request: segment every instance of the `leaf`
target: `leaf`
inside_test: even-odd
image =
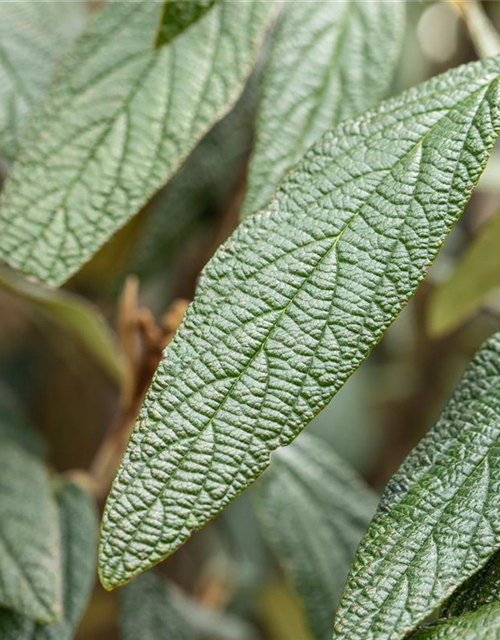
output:
[[[482,607],[475,612],[463,615],[420,631],[411,636],[411,640],[500,640],[500,603],[495,603]]]
[[[416,289],[466,203],[491,150],[500,124],[498,85],[499,57],[465,66],[438,77],[323,137],[282,185],[269,209],[246,219],[205,268],[195,298],[156,373],[111,492],[103,518],[100,553],[100,576],[107,589],[122,584],[174,551],[253,482],[267,468],[271,451],[290,443],[335,394],[366,357]]]
[[[141,578],[123,590],[120,610],[121,614],[121,632],[123,640],[135,640],[142,637],[152,640],[194,640],[199,639],[190,623],[181,614],[172,600],[171,593],[165,581],[152,573]]]
[[[326,442],[318,438],[305,434],[292,445],[274,454],[270,467],[256,486],[256,508],[273,549],[303,602],[310,626],[315,638],[331,640],[334,614],[356,549],[376,509],[377,499]]]
[[[500,601],[500,553],[496,553],[481,570],[474,575],[457,590],[445,604],[440,612],[441,616],[449,617],[476,610],[483,605],[493,602]]]
[[[156,46],[159,47],[169,43],[189,27],[199,20],[214,4],[216,0],[164,0],[156,42]]]
[[[0,610],[0,631],[2,640],[73,640],[78,625],[87,605],[94,582],[97,545],[97,516],[94,502],[84,489],[74,482],[69,482],[62,488],[58,498],[63,572],[63,616],[60,623],[48,625],[38,624],[22,616],[6,610]]]
[[[120,618],[121,636],[123,640],[135,640],[141,637],[151,640],[199,640],[207,638],[221,640],[255,640],[254,630],[237,617],[208,609],[184,594],[175,585],[152,572],[142,576],[124,589],[121,593],[120,610]]]
[[[283,18],[272,44],[270,53],[263,72],[261,102],[257,118],[254,149],[249,168],[248,188],[242,211],[243,216],[260,210],[269,203],[275,190],[287,173],[313,143],[324,133],[346,118],[356,116],[377,103],[386,94],[398,61],[404,33],[405,17],[405,4],[401,2],[367,2],[363,0],[328,0],[321,2],[286,2]]]
[[[55,286],[69,278],[173,176],[202,137],[236,102],[254,66],[268,28],[276,12],[276,2],[220,2],[167,46],[153,50],[161,3],[144,1],[140,2],[110,3],[102,9],[76,44],[25,138],[17,160],[5,184],[0,204],[0,255],[9,265],[30,277]]]
[[[125,374],[124,358],[112,333],[97,308],[79,296],[63,291],[56,291],[33,284],[4,269],[0,269],[0,290],[12,295],[32,307],[34,311],[40,314],[76,339],[112,377],[116,382],[123,382]]]
[[[468,248],[449,279],[436,289],[430,300],[428,325],[430,333],[434,336],[439,337],[456,329],[468,320],[486,304],[490,296],[500,290],[500,256],[498,250],[500,239],[500,215],[484,228]]]
[[[57,518],[57,509],[52,494],[49,478],[44,465],[16,444],[2,439],[0,443],[0,606],[6,607],[35,620],[43,622],[53,622],[61,617],[61,585],[59,548],[60,540]]]
[[[28,421],[13,391],[4,383],[0,382],[0,447],[3,440],[8,440],[21,446],[30,453],[43,458],[47,457],[48,451],[48,446],[41,434]]]
[[[500,334],[496,334],[480,350],[471,363],[437,423],[409,456],[387,486],[378,511],[358,550],[335,621],[334,639],[393,640],[402,638],[430,615],[466,580],[484,566],[490,557],[500,546],[500,504],[497,499],[500,489]]]
[[[84,26],[86,14],[86,2],[77,0],[70,2],[13,0],[0,3],[0,154],[11,160],[17,151],[19,137],[31,111],[48,85],[56,67]]]

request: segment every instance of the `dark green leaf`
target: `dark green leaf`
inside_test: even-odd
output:
[[[72,482],[63,487],[58,498],[61,535],[61,548],[63,572],[63,616],[59,623],[50,625],[38,624],[22,616],[6,610],[0,610],[0,632],[2,640],[73,640],[76,629],[87,605],[94,582],[97,547],[97,515],[93,500],[82,487]]]
[[[446,617],[455,616],[478,609],[480,606],[493,602],[500,601],[500,553],[496,553],[489,561],[484,568],[471,577],[461,588],[457,590],[445,604],[441,611],[441,615]]]
[[[388,485],[376,516],[358,550],[336,618],[334,638],[350,640],[396,640],[413,630],[441,605],[466,580],[484,566],[490,557],[500,546],[500,365],[500,333],[482,347],[469,366],[438,422],[410,455]]]
[[[7,2],[0,2],[0,154],[12,160],[17,151],[19,137],[29,114],[46,88],[58,64],[84,26],[86,11],[86,3],[82,0],[74,0],[70,2],[11,0]]]
[[[422,630],[411,636],[411,640],[500,640],[500,603],[494,603],[480,608],[475,612],[464,615]]]
[[[377,498],[322,439],[304,433],[296,442],[274,454],[270,467],[256,486],[256,506],[271,544],[302,601],[314,636],[319,640],[331,638],[334,614],[356,549],[376,509]]]
[[[248,187],[243,209],[243,215],[257,212],[269,203],[274,192],[288,171],[320,136],[346,118],[356,116],[377,103],[386,93],[399,57],[404,31],[405,4],[401,2],[367,2],[363,0],[328,0],[316,2],[285,2],[282,20],[273,41],[262,79],[262,96],[256,124],[254,151],[250,162]]]
[[[216,2],[213,8],[169,44],[155,50],[153,46],[161,7],[160,3],[144,0],[140,2],[110,2],[98,14],[72,50],[24,139],[20,153],[4,186],[0,207],[0,256],[11,266],[36,279],[55,285],[62,283],[75,272],[173,176],[202,137],[236,102],[254,66],[267,31],[276,13],[276,2]]]
[[[324,136],[308,153],[283,184],[268,209],[246,219],[205,268],[195,298],[156,373],[109,498],[103,519],[100,558],[101,579],[108,588],[120,585],[170,554],[253,482],[267,468],[271,451],[292,441],[343,385],[377,342],[417,288],[464,207],[486,163],[500,125],[499,98],[500,57],[468,65],[439,76]]]
[[[196,22],[214,5],[215,0],[164,0],[156,42],[156,46],[160,47],[170,42],[185,30]]]
[[[61,571],[59,551],[60,541],[56,504],[53,496],[47,471],[42,463],[15,443],[2,439],[0,443],[0,605],[13,610],[35,620],[51,623],[61,617]]]

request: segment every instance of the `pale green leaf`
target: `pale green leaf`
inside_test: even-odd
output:
[[[58,497],[59,507],[59,518],[61,534],[61,550],[63,573],[63,613],[61,621],[56,624],[40,624],[7,610],[0,610],[0,632],[2,640],[73,640],[78,625],[87,605],[95,578],[95,567],[97,552],[97,516],[94,501],[82,487],[70,481],[62,488]]]
[[[119,382],[123,381],[125,374],[125,365],[123,356],[116,340],[98,309],[84,299],[64,291],[56,291],[29,282],[5,269],[0,269],[0,289],[32,307],[33,311],[41,315],[67,333],[83,346],[113,379]]]
[[[186,29],[191,26],[201,18],[213,5],[216,0],[164,0],[155,44],[158,48],[169,43]]]
[[[57,65],[81,31],[84,25],[86,14],[86,3],[82,0],[66,2],[47,0],[12,0],[0,2],[0,154],[12,160],[17,150],[19,137],[29,114],[40,98],[49,83]]]
[[[268,210],[247,218],[216,254],[203,273],[196,296],[157,371],[108,500],[103,519],[100,556],[100,578],[108,588],[119,585],[168,556],[247,487],[267,468],[271,451],[290,442],[328,402],[363,361],[419,285],[465,205],[491,151],[500,124],[499,101],[500,57],[467,65],[437,77],[328,134],[316,144],[284,182]]]
[[[354,471],[340,459],[325,441],[304,433],[296,442],[274,454],[270,467],[256,486],[256,507],[270,542],[303,603],[311,630],[318,640],[331,638],[334,614],[356,549],[376,509],[377,497],[363,484]]]
[[[482,347],[469,366],[439,420],[411,454],[388,484],[377,513],[358,550],[336,618],[334,638],[338,640],[394,640],[402,638],[424,621],[465,581],[483,567],[500,545],[500,504],[498,497],[500,490],[500,334],[496,334]]]
[[[404,33],[405,3],[398,0],[391,2],[367,2],[363,0],[327,0],[316,2],[286,2],[282,19],[273,40],[262,78],[262,96],[256,123],[255,141],[249,169],[248,187],[242,213],[246,215],[257,212],[269,203],[276,189],[288,171],[320,136],[346,118],[355,116],[376,104],[386,94],[398,60]]]
[[[500,640],[500,603],[496,602],[482,607],[475,612],[463,615],[422,630],[411,636],[411,640]]]
[[[456,591],[446,603],[440,613],[441,616],[449,617],[476,610],[481,606],[493,602],[500,601],[500,553],[496,553],[481,570],[464,583],[462,587]]]
[[[0,606],[6,607],[33,619],[45,622],[52,622],[61,616],[60,536],[57,520],[57,510],[47,471],[42,463],[15,443],[1,439],[0,444]]]
[[[94,18],[71,52],[23,141],[22,148],[6,182],[0,203],[0,256],[11,266],[31,277],[55,285],[60,284],[75,272],[172,177],[202,137],[236,102],[254,66],[267,31],[276,13],[276,2],[234,2],[227,0],[217,3],[193,25],[165,46],[155,50],[154,41],[162,4],[144,0],[140,2],[109,2]]]
[[[490,296],[500,291],[500,253],[498,249],[500,241],[500,215],[484,228],[466,251],[449,279],[435,289],[429,303],[429,330],[432,335],[438,337],[455,330],[486,305]]]

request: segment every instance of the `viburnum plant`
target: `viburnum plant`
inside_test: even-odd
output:
[[[122,639],[256,638],[230,616],[211,618],[156,571],[135,578],[172,554],[257,480],[252,501],[262,532],[296,594],[308,638],[346,640],[500,639],[500,333],[489,338],[476,354],[438,419],[378,496],[333,449],[316,435],[301,433],[352,376],[416,292],[471,197],[500,133],[500,41],[478,3],[461,6],[481,59],[447,71],[388,99],[406,41],[406,3],[399,1],[138,0],[97,3],[20,1],[0,3],[0,148],[5,176],[0,197],[0,290],[88,351],[120,388],[121,401],[90,468],[56,473],[40,435],[27,426],[16,400],[0,388],[0,639],[5,640],[72,640],[87,606],[97,572],[107,591],[124,585],[120,618]],[[137,280],[126,276],[159,273],[169,225],[173,245],[195,218],[190,198],[213,173],[222,190],[240,164],[245,170],[231,208],[241,216],[233,231],[214,238],[218,246],[199,276],[191,304],[176,300],[159,327],[147,310],[137,307]],[[93,304],[83,298],[86,272],[101,273],[117,262],[116,288],[125,282],[119,306],[121,348]],[[127,247],[126,268],[113,248],[120,238]],[[238,152],[217,155],[220,141],[233,143]],[[252,146],[241,143],[248,121],[253,131]],[[103,508],[98,544],[97,514]]]

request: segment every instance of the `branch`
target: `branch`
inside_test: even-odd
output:
[[[452,5],[458,10],[467,28],[476,51],[480,57],[488,57],[500,54],[500,37],[493,24],[485,12],[481,3],[477,0],[449,0]]]

